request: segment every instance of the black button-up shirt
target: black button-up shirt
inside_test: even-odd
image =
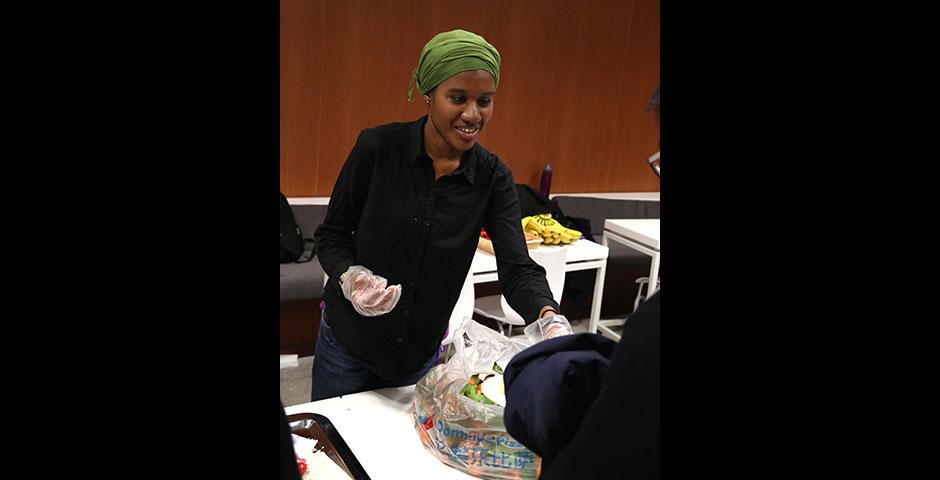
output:
[[[317,258],[330,278],[324,292],[327,322],[344,345],[376,374],[391,379],[414,373],[436,352],[474,257],[481,226],[494,243],[500,287],[509,304],[529,323],[535,321],[541,308],[548,305],[559,311],[545,278],[545,271],[528,256],[521,224],[521,212],[513,178],[508,168],[493,154],[477,144],[463,154],[458,169],[435,180],[433,164],[424,147],[423,133],[427,116],[413,122],[384,125],[362,131],[335,184],[324,223],[315,232]],[[387,279],[389,285],[401,284],[403,293],[394,309],[387,314],[374,317],[361,317],[343,295],[337,280],[351,265],[360,265]]]

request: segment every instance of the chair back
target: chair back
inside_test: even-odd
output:
[[[529,250],[530,255],[534,261],[545,269],[547,281],[554,300],[560,304],[563,293],[566,273],[565,268],[567,257],[568,246],[541,246],[536,249]],[[526,323],[519,314],[510,307],[504,296],[501,296],[500,302],[508,323],[515,325],[523,325]]]

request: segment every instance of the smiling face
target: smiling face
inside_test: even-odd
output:
[[[428,106],[428,121],[425,126],[425,144],[428,154],[433,158],[455,159],[463,152],[472,148],[479,133],[492,117],[494,99],[496,90],[494,77],[486,70],[474,70],[459,73],[441,83],[425,95]]]

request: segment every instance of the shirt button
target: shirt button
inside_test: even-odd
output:
[[[425,226],[429,226],[430,224],[430,220],[425,220],[424,223]]]
[[[399,337],[396,340],[397,343],[402,343],[403,339]]]
[[[414,217],[413,220],[413,222],[418,222],[418,217]]]

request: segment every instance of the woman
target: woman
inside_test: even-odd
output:
[[[546,282],[544,269],[529,258],[521,226],[521,214],[513,177],[508,168],[493,154],[475,142],[480,132],[491,121],[499,78],[500,59],[498,51],[481,36],[461,29],[435,35],[424,47],[411,79],[427,106],[427,116],[412,122],[381,125],[361,132],[335,183],[324,223],[315,232],[317,255],[328,277],[313,369],[312,400],[379,388],[413,384],[437,363],[440,343],[472,261],[481,228],[485,228],[494,245],[501,288],[511,306],[530,323],[556,314],[559,309]],[[408,101],[414,100],[410,84]]]

